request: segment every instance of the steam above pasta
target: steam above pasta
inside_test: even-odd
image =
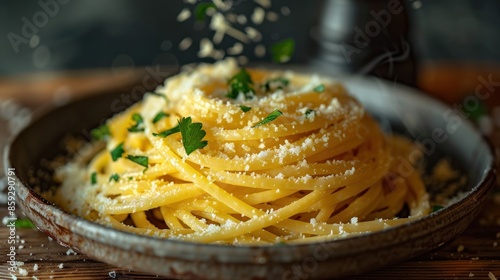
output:
[[[143,100],[109,120],[106,125],[106,146],[88,161],[78,158],[58,170],[57,175],[62,183],[52,199],[64,208],[85,218],[122,230],[164,238],[172,238],[195,242],[244,245],[257,245],[320,241],[346,237],[356,234],[380,230],[426,215],[429,211],[428,197],[419,173],[415,170],[401,174],[397,157],[404,157],[414,148],[409,140],[402,137],[383,134],[373,119],[354,98],[348,95],[340,83],[314,75],[306,75],[285,71],[239,68],[233,60],[226,60],[212,65],[201,65],[194,70],[170,78],[153,94],[147,94]],[[399,217],[404,209],[410,209],[404,217]]]

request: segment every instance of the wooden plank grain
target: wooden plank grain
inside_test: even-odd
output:
[[[487,261],[479,260],[473,261],[469,260],[459,261],[451,260],[453,261],[443,261],[407,262],[380,270],[349,278],[355,280],[376,279],[399,279],[413,279],[417,280],[432,279],[489,279],[488,275],[491,273],[493,275],[500,278],[500,263],[498,260],[494,261]]]
[[[90,259],[84,255],[79,254],[68,248],[62,246],[41,232],[35,229],[17,229],[16,234],[20,237],[17,238],[16,255],[16,262],[23,262],[20,267],[28,272],[26,276],[21,275],[18,270],[16,274],[17,279],[34,279],[33,276],[39,279],[167,279],[153,275],[149,275],[120,268]],[[7,261],[7,256],[9,249],[7,242],[3,239],[0,243],[0,257],[1,263],[0,270],[4,272],[9,268],[5,265]],[[8,230],[3,226],[0,230],[0,235],[4,236],[8,235]],[[4,274],[0,273],[0,277]]]

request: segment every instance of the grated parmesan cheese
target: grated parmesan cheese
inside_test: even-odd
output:
[[[279,19],[279,15],[277,13],[270,11],[269,10],[266,14],[266,19],[269,21],[275,22],[276,21]]]
[[[263,22],[265,15],[265,11],[264,9],[260,7],[256,7],[254,10],[253,15],[252,13],[251,19],[254,24],[259,25]]]
[[[77,254],[74,250],[70,249],[69,249],[66,251],[66,255],[72,255],[70,254],[77,255]]]
[[[213,32],[211,39],[204,38],[199,43],[200,47],[198,53],[199,58],[209,57],[218,60],[224,59],[226,54],[237,58],[240,64],[245,65],[248,63],[248,58],[242,55],[243,49],[243,44],[247,44],[251,42],[258,43],[262,41],[262,34],[254,27],[247,26],[249,19],[255,25],[260,25],[266,20],[272,22],[278,21],[280,17],[278,13],[271,11],[271,0],[254,0],[259,5],[247,14],[241,14],[235,13],[234,4],[232,1],[213,0],[212,2],[217,8],[209,8],[205,11],[205,15],[210,18],[210,22],[208,26]],[[177,22],[185,22],[196,13],[196,1],[193,0],[188,2],[194,6],[190,7],[184,7],[177,15]],[[226,36],[226,35],[238,41],[235,45],[226,49],[215,49],[213,45],[220,45]],[[179,44],[179,49],[183,51],[191,47],[193,40],[188,37],[181,40]],[[265,49],[261,44],[254,48],[257,57],[263,57],[265,54]],[[281,14],[286,15],[290,15],[290,9],[285,6],[281,8]]]
[[[23,268],[18,267],[18,273],[22,276],[27,276],[29,274],[27,270]]]
[[[291,13],[289,8],[286,6],[282,6],[280,10],[282,14],[286,16],[290,15],[290,13]]]
[[[267,9],[271,7],[271,0],[254,0],[254,2],[265,8],[267,8]]]
[[[188,8],[184,8],[184,10],[183,8],[179,14],[178,13],[177,20],[178,22],[182,22],[186,20],[191,16],[191,12]]]
[[[187,50],[192,44],[192,39],[188,37],[184,38],[179,44],[179,49],[182,51]]]
[[[262,34],[256,29],[252,27],[245,27],[244,31],[249,39],[255,42],[260,42],[262,39]],[[265,55],[265,47],[262,45],[257,45],[262,47]]]

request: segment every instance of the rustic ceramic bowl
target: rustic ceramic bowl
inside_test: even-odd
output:
[[[432,150],[430,155],[449,156],[458,161],[469,179],[464,196],[451,205],[416,221],[375,233],[360,235],[342,240],[311,244],[258,247],[235,247],[199,244],[145,237],[105,227],[80,218],[63,211],[59,207],[44,199],[34,190],[35,184],[32,176],[38,176],[36,171],[41,168],[40,163],[43,158],[52,158],[60,152],[59,140],[69,134],[80,135],[109,117],[124,105],[119,93],[102,94],[75,101],[37,118],[14,139],[7,153],[5,165],[14,168],[18,179],[17,194],[19,206],[38,228],[62,244],[72,248],[94,259],[130,269],[177,278],[216,279],[317,279],[339,277],[361,273],[407,259],[435,248],[460,234],[471,222],[478,213],[495,179],[493,150],[471,124],[441,104],[412,89],[387,83],[374,78],[347,78],[343,81],[351,92],[384,124],[405,129],[408,134],[417,137]],[[41,178],[41,187],[48,178]]]

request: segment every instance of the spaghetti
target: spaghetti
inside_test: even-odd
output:
[[[83,217],[122,230],[159,237],[206,243],[253,245],[323,241],[378,230],[408,222],[429,213],[428,195],[417,171],[400,174],[396,157],[408,154],[414,147],[408,139],[397,136],[385,136],[374,121],[354,98],[348,95],[340,84],[314,75],[304,75],[291,72],[238,68],[234,61],[227,60],[211,65],[202,65],[192,72],[185,72],[171,78],[154,94],[147,94],[143,101],[110,119],[106,125],[106,148],[99,151],[88,161],[77,159],[56,172],[62,183],[53,198],[62,207]],[[404,217],[399,217],[405,208],[410,210]]]

